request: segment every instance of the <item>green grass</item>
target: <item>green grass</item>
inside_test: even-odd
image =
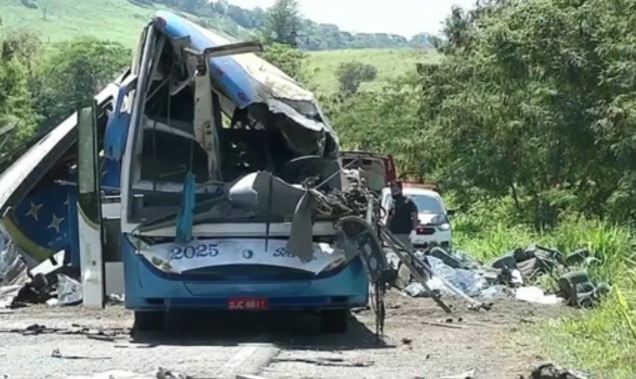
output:
[[[135,47],[142,29],[149,21],[153,13],[163,7],[152,5],[144,6],[124,0],[38,0],[39,5],[48,3],[46,20],[41,9],[30,9],[23,5],[20,0],[0,0],[0,16],[2,20],[0,35],[22,30],[34,32],[45,42],[58,42],[80,36],[91,36],[101,39],[117,41],[130,48]],[[336,76],[336,70],[339,64],[344,62],[355,61],[371,64],[377,68],[378,76],[375,81],[362,84],[360,90],[380,90],[389,80],[414,71],[417,62],[437,62],[440,56],[432,50],[416,49],[352,49],[309,52],[307,71],[311,72],[309,86],[321,94],[331,94],[338,91],[338,82]],[[203,24],[213,25],[218,29],[248,38],[249,32],[237,26],[233,21],[224,18],[204,19],[191,15],[177,12]]]
[[[414,72],[416,63],[437,62],[440,56],[433,50],[415,49],[350,49],[346,50],[336,50],[309,52],[308,69],[311,73],[311,85],[317,87],[318,92],[327,94],[338,92],[338,81],[336,75],[336,69],[343,62],[356,61],[373,65],[378,71],[378,76],[375,81],[361,84],[360,90],[379,90],[388,81],[409,72]]]
[[[0,34],[15,30],[24,30],[37,33],[44,42],[57,42],[80,36],[92,36],[101,39],[117,41],[130,48],[136,45],[143,27],[147,24],[155,11],[168,8],[154,5],[139,5],[126,0],[39,0],[40,4],[48,3],[46,20],[44,19],[42,10],[29,8],[23,5],[20,0],[0,0],[0,14],[3,24],[0,28]],[[171,10],[196,21],[216,25],[219,30],[226,31],[230,30],[236,34],[243,35],[248,33],[229,19],[223,18],[215,19],[203,18],[177,11]]]
[[[538,234],[527,225],[518,222],[510,198],[494,202],[478,203],[471,210],[457,216],[454,222],[454,239],[458,248],[472,253],[480,259],[485,260],[499,256],[512,249],[534,243],[557,248],[566,254],[581,248],[588,248],[603,263],[589,271],[594,281],[605,281],[613,284],[613,293],[599,308],[592,310],[580,310],[573,316],[547,321],[528,331],[525,337],[531,345],[540,346],[546,356],[558,363],[575,369],[592,371],[596,378],[636,379],[636,261],[636,233],[628,227],[612,225],[606,222],[572,216],[564,218],[556,228],[548,232]],[[542,285],[549,285],[554,283],[547,281]]]
[[[43,20],[43,12],[39,9],[33,9],[26,7],[18,0],[0,0],[0,14],[2,15],[4,31],[15,30],[35,31],[44,42],[55,42],[69,39],[78,36],[84,35],[117,41],[128,47],[133,47],[137,42],[140,34],[144,26],[149,20],[156,8],[135,5],[125,0],[62,0],[48,1],[47,18]]]

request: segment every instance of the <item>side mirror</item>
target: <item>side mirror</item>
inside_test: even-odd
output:
[[[450,217],[454,217],[456,215],[457,211],[456,209],[448,209],[447,211],[447,215]]]

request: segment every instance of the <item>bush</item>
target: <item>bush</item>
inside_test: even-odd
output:
[[[358,90],[360,85],[364,82],[367,82],[375,80],[377,76],[377,69],[371,65],[358,62],[346,62],[339,65],[336,72],[340,86],[340,91],[343,95],[348,96],[355,94]]]

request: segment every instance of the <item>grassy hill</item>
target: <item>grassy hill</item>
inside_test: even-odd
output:
[[[0,0],[0,16],[2,20],[0,35],[13,31],[24,30],[37,33],[44,42],[58,42],[82,35],[117,41],[130,48],[136,46],[141,31],[155,11],[166,7],[142,4],[127,0],[38,0],[34,2],[41,8],[30,8],[24,5],[21,0]],[[335,72],[341,62],[357,61],[374,65],[378,71],[378,77],[375,82],[362,84],[361,90],[379,88],[388,80],[414,69],[416,62],[436,60],[438,56],[431,50],[421,49],[399,48],[395,49],[365,49],[333,50],[309,52],[309,70],[318,69],[312,77],[312,83],[321,93],[332,93],[338,91],[338,83]],[[239,35],[248,40],[251,34],[248,30],[240,27],[230,19],[225,17],[213,18],[204,18],[178,11],[172,10],[199,23],[233,35]],[[46,19],[43,9],[46,4]]]
[[[128,47],[133,47],[137,43],[141,30],[149,21],[154,12],[165,7],[154,5],[142,5],[126,0],[40,0],[36,2],[41,8],[30,8],[26,6],[19,0],[0,0],[0,15],[3,24],[0,30],[0,34],[15,30],[26,30],[38,33],[43,40],[53,42],[59,41],[82,35],[117,41]],[[200,18],[191,14],[171,10],[202,24],[215,25],[216,29],[227,32],[231,30],[233,34],[244,35],[249,34],[246,30],[225,18],[214,19],[210,18]],[[46,19],[43,9],[46,4]]]
[[[318,87],[319,92],[326,93],[332,93],[338,91],[338,81],[336,75],[336,69],[343,62],[356,61],[373,65],[378,71],[378,76],[375,81],[362,84],[361,90],[380,89],[386,81],[400,76],[410,71],[414,71],[417,62],[435,62],[439,61],[439,56],[434,50],[418,49],[353,49],[349,50],[336,50],[309,52],[309,70],[317,69],[316,74],[312,76],[312,83]]]

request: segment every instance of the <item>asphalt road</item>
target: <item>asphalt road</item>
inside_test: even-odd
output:
[[[341,335],[320,335],[318,317],[305,314],[213,314],[205,313],[171,314],[163,332],[129,335],[133,320],[132,313],[119,306],[111,306],[100,312],[79,307],[53,308],[34,306],[0,314],[0,378],[101,378],[110,378],[157,378],[157,371],[161,368],[196,378],[235,378],[239,375],[255,374],[267,378],[445,378],[475,371],[474,378],[509,379],[528,374],[532,368],[545,361],[536,349],[522,340],[517,331],[525,325],[555,316],[567,310],[559,306],[539,306],[509,301],[498,302],[489,312],[470,312],[459,304],[455,305],[456,313],[449,317],[428,299],[411,299],[393,290],[387,298],[388,314],[384,339],[377,339],[373,332],[374,316],[367,310],[353,314],[348,333]],[[48,328],[32,335],[23,335],[24,329],[35,324]]]

